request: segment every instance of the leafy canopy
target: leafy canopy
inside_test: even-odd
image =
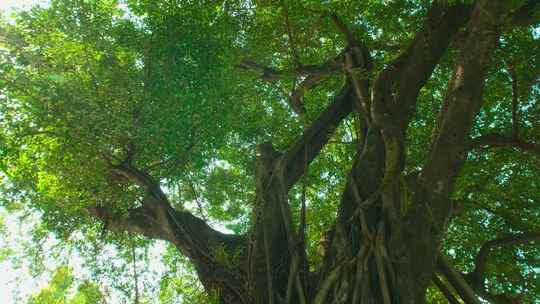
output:
[[[80,232],[99,241],[122,243],[122,237],[101,235],[102,225],[87,216],[86,207],[100,205],[113,206],[119,216],[141,203],[142,191],[109,171],[109,166],[131,157],[134,164],[159,179],[176,208],[188,210],[220,227],[239,233],[247,231],[254,197],[254,163],[257,144],[270,140],[279,148],[291,143],[327,103],[329,98],[344,81],[343,76],[332,76],[304,95],[307,116],[300,117],[292,113],[286,98],[299,79],[287,77],[275,82],[264,82],[258,73],[240,70],[234,66],[247,59],[277,70],[291,70],[302,64],[320,64],[338,55],[345,43],[326,12],[339,14],[374,53],[375,72],[398,55],[420,26],[427,7],[427,1],[275,1],[162,1],[132,0],[54,1],[49,6],[16,13],[12,21],[2,20],[0,26],[0,165],[2,181],[2,203],[7,209],[39,212],[42,230],[61,239],[72,239]],[[497,235],[540,230],[540,178],[537,158],[514,149],[478,150],[470,154],[455,191],[459,211],[450,227],[444,245],[462,270],[471,270],[475,254],[481,244]],[[510,134],[512,130],[512,72],[517,75],[519,106],[519,137],[540,142],[540,89],[538,80],[540,68],[540,39],[535,28],[517,28],[505,32],[488,78],[484,105],[474,127],[473,136],[494,132]],[[304,178],[305,193],[309,208],[307,226],[309,255],[316,261],[319,240],[334,218],[344,178],[353,155],[355,136],[354,123],[348,120],[342,125]],[[423,162],[455,54],[449,51],[419,97],[418,108],[407,134],[407,172],[415,172]],[[540,294],[540,252],[537,246],[521,246],[516,249],[494,251],[489,268],[489,284],[496,290],[529,295]],[[43,291],[38,297],[52,297],[61,289],[59,276],[70,277],[65,268],[54,276],[49,291]],[[290,199],[297,219],[303,190],[301,185],[293,190]],[[172,276],[165,276],[160,284],[162,289],[168,286],[186,286]],[[70,246],[83,246],[73,241]]]

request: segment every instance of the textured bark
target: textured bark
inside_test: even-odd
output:
[[[437,2],[429,11],[423,28],[415,37],[406,51],[378,75],[373,86],[370,112],[373,123],[366,136],[363,151],[358,152],[343,195],[337,223],[333,233],[332,243],[319,279],[319,286],[325,285],[327,277],[338,267],[344,266],[339,279],[324,297],[338,303],[420,303],[424,301],[426,286],[433,275],[434,261],[438,239],[433,236],[429,228],[431,220],[421,206],[413,208],[410,195],[403,192],[414,193],[414,188],[406,189],[402,185],[404,138],[406,127],[414,110],[418,92],[428,79],[440,58],[450,43],[453,35],[467,22],[471,8],[465,5],[447,6]],[[426,264],[421,257],[428,257]]]
[[[289,280],[297,280],[289,277],[292,261],[304,255],[304,248],[300,246],[297,234],[292,224],[291,215],[287,199],[287,193],[303,174],[306,168],[327,142],[331,134],[342,120],[351,112],[353,99],[351,87],[346,86],[334,101],[288,150],[282,154],[274,150],[270,143],[265,144],[260,146],[256,178],[256,198],[254,220],[250,240],[249,264],[250,284],[255,303],[279,303],[271,298],[285,298]],[[294,265],[303,267],[298,272],[299,277],[306,273],[305,265]],[[270,287],[275,291],[271,294],[267,293]],[[270,271],[271,275],[267,276]]]

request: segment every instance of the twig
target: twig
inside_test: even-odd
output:
[[[201,216],[204,221],[208,221],[203,211],[202,204],[199,199],[199,195],[195,188],[195,187],[191,179],[191,177],[188,173],[187,178],[187,180],[191,190],[195,198],[195,201],[197,205]]]
[[[301,63],[296,44],[294,37],[292,34],[292,29],[290,21],[289,12],[288,8],[286,5],[284,0],[280,0],[280,3],[283,9],[283,13],[285,18],[285,22],[287,30],[287,34],[289,38],[291,45],[291,49],[293,54],[295,66],[301,66]]]

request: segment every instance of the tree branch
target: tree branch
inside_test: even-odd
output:
[[[489,254],[497,247],[512,246],[534,241],[540,241],[540,232],[535,232],[531,233],[528,233],[495,239],[487,242],[482,245],[475,259],[475,267],[472,272],[464,275],[466,279],[477,294],[495,304],[507,304],[520,303],[520,296],[516,297],[504,294],[492,294],[486,289],[485,282],[485,276],[486,266]]]
[[[445,277],[457,292],[466,304],[478,304],[480,303],[477,297],[472,289],[462,276],[460,272],[456,270],[452,264],[448,261],[446,257],[441,254],[439,254],[437,261],[437,268]]]
[[[341,19],[337,14],[334,13],[330,15],[332,19],[338,29],[343,35],[348,46],[351,47],[356,45],[360,42],[357,41],[352,33],[348,27]]]
[[[168,204],[168,200],[166,196],[163,192],[159,184],[154,178],[144,171],[138,169],[126,162],[124,162],[118,165],[112,165],[111,170],[112,172],[125,177],[130,181],[148,191],[158,199]]]
[[[403,156],[403,144],[393,151],[392,155],[386,153],[385,141],[382,137],[380,128],[387,128],[393,126],[393,133],[398,142],[403,139],[396,129],[403,128],[401,134],[415,109],[416,99],[419,91],[431,75],[437,63],[448,47],[453,37],[467,21],[471,13],[471,5],[459,4],[448,6],[437,0],[432,6],[426,15],[424,25],[421,30],[417,32],[412,41],[405,51],[382,71],[375,80],[372,90],[371,106],[369,114],[374,125],[365,137],[362,151],[358,151],[341,200],[339,215],[341,220],[346,220],[349,214],[354,211],[358,203],[354,197],[352,187],[363,186],[357,190],[364,200],[380,188],[385,167],[399,170]],[[387,175],[395,180],[387,185],[394,185],[399,181],[394,171]],[[350,36],[347,29],[342,29],[346,36]]]
[[[454,186],[455,180],[465,158],[468,142],[468,135],[471,129],[473,121],[480,108],[484,86],[484,82],[491,59],[492,54],[497,45],[499,34],[499,27],[510,6],[507,1],[482,0],[476,3],[469,25],[467,38],[454,67],[453,75],[449,83],[433,136],[429,154],[421,176],[421,193],[428,196],[421,198],[425,201],[440,205],[435,208],[437,221],[443,223],[448,216],[451,209],[449,198]]]
[[[400,176],[404,167],[405,153],[405,132],[416,106],[418,94],[433,72],[435,67],[451,42],[453,37],[469,18],[470,14],[470,5],[461,4],[449,5],[443,1],[435,1],[428,11],[422,28],[415,36],[409,47],[377,76],[373,86],[370,114],[373,125],[380,129],[383,138],[385,154],[382,199],[383,208],[390,218],[395,218],[401,203],[400,192]]]
[[[238,250],[245,244],[244,237],[225,234],[212,229],[203,221],[188,212],[175,210],[159,201],[152,195],[147,195],[144,199],[143,206],[132,209],[123,214],[116,213],[108,206],[95,206],[87,208],[89,215],[105,223],[105,228],[114,232],[130,232],[140,234],[150,238],[164,240],[170,242],[193,263],[201,281],[207,290],[219,288],[225,297],[233,297],[237,303],[246,303],[235,289],[241,288],[240,277],[232,277],[231,272],[225,270],[229,265],[224,265],[215,255],[216,250],[225,250],[227,254],[239,254]],[[236,267],[243,267],[241,262]]]
[[[296,114],[301,115],[305,113],[306,111],[302,101],[302,99],[306,91],[313,88],[319,84],[323,79],[327,75],[321,74],[314,74],[308,76],[294,89],[289,97],[289,101],[292,107]]]
[[[482,135],[471,140],[469,145],[469,149],[485,148],[502,147],[515,148],[540,156],[540,145],[535,143],[524,141],[518,138],[510,137],[499,134],[493,133]]]
[[[249,275],[252,279],[255,289],[267,289],[270,283],[279,290],[289,290],[289,297],[293,291],[296,284],[300,295],[303,288],[300,278],[300,273],[307,271],[307,264],[302,263],[301,257],[304,255],[296,229],[292,223],[292,216],[287,195],[290,189],[306,171],[310,163],[328,141],[330,136],[344,118],[351,112],[354,95],[351,87],[348,83],[334,100],[288,149],[284,154],[275,150],[270,142],[259,145],[256,169],[256,188],[257,196],[254,209],[255,217],[252,227],[252,238],[248,255]],[[278,264],[280,268],[272,272],[272,278],[265,278],[265,274]],[[268,298],[266,293],[260,292],[255,295],[256,299]],[[268,261],[263,265],[259,264],[261,260]]]
[[[143,208],[137,208],[129,210],[126,214],[119,214],[107,206],[101,206],[92,206],[85,208],[89,215],[103,222],[107,230],[114,232],[128,232],[140,234],[153,239],[157,239],[169,241],[173,242],[173,238],[164,231],[159,226],[153,225],[156,220],[147,219]]]
[[[355,97],[351,87],[348,83],[335,98],[333,102],[327,107],[311,125],[289,148],[281,158],[278,164],[280,169],[284,174],[284,185],[287,192],[293,186],[304,173],[305,169],[318,154],[330,138],[331,135],[340,123],[352,110],[352,102]]]
[[[475,267],[473,271],[466,276],[474,279],[478,284],[483,286],[485,275],[486,266],[489,254],[497,247],[502,247],[518,245],[533,241],[540,242],[540,232],[534,232],[530,233],[524,233],[520,235],[515,235],[491,240],[483,244],[480,249],[475,259]]]
[[[519,219],[514,219],[511,214],[507,211],[503,209],[503,210],[494,209],[490,207],[485,204],[477,202],[477,201],[472,200],[466,202],[468,204],[472,204],[481,209],[503,220],[506,224],[510,228],[517,231],[526,231],[529,227]],[[465,201],[460,203],[465,204]]]
[[[305,92],[319,84],[327,76],[340,72],[342,68],[338,62],[339,56],[338,57],[322,65],[302,65],[292,70],[276,70],[272,68],[265,67],[247,58],[235,66],[241,69],[259,71],[261,80],[271,82],[286,78],[292,78],[305,77],[297,88],[294,89],[288,99],[292,108],[296,114],[301,115],[306,112],[305,108],[302,102],[302,98]]]
[[[372,123],[369,115],[371,106],[371,98],[369,80],[367,72],[371,70],[373,66],[372,59],[369,50],[363,42],[356,39],[346,24],[340,19],[338,15],[334,13],[331,16],[338,29],[343,35],[347,44],[347,48],[344,54],[343,63],[345,69],[352,84],[358,98],[357,109],[369,126]],[[358,71],[364,74],[359,76]]]
[[[433,279],[432,279],[434,283],[448,301],[451,304],[459,304],[461,303],[457,300],[452,292],[436,274],[434,274]]]
[[[233,278],[225,269],[231,265],[225,265],[213,254],[216,249],[225,250],[228,254],[232,254],[244,244],[244,237],[225,234],[213,229],[202,220],[185,211],[178,211],[172,208],[166,196],[157,182],[151,175],[124,162],[118,165],[111,166],[111,170],[116,174],[123,176],[131,182],[145,189],[145,195],[140,206],[121,213],[115,211],[109,206],[103,205],[86,208],[90,215],[104,222],[107,229],[116,232],[124,231],[138,233],[153,239],[159,239],[168,241],[175,245],[194,265],[204,286],[207,290],[217,288],[225,295],[233,298],[239,303],[245,302],[236,290],[241,284],[238,277]],[[235,282],[224,286],[223,282]]]
[[[330,75],[342,71],[341,65],[337,63],[336,58],[326,63],[319,65],[303,65],[291,70],[279,70],[261,65],[249,59],[245,59],[240,63],[235,66],[236,68],[255,71],[261,73],[260,78],[265,81],[272,82],[286,78],[301,77],[311,75]]]
[[[400,113],[394,117],[395,124],[404,129],[416,108],[416,101],[420,90],[432,74],[437,63],[448,47],[454,36],[469,19],[473,5],[460,3],[452,5],[445,4],[441,1],[435,1],[426,15],[423,27],[415,36],[406,50],[380,73],[373,86],[373,103],[379,103],[379,108],[373,106],[371,115],[374,121],[378,117]],[[384,103],[387,111],[378,111]],[[388,93],[392,93],[392,98],[386,98]]]

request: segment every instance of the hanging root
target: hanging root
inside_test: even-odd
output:
[[[353,293],[353,299],[352,303],[355,304],[355,303],[359,303],[362,285],[363,274],[365,270],[368,259],[369,247],[367,246],[362,246],[360,250],[358,251],[357,260],[357,265],[355,281],[355,285]]]
[[[264,243],[266,268],[267,268],[266,274],[267,276],[267,284],[268,288],[269,302],[270,304],[274,304],[274,295],[272,277],[272,269],[270,259],[268,242],[268,238],[266,228],[263,224],[263,233]]]
[[[343,268],[343,265],[339,265],[331,271],[324,281],[322,283],[319,291],[316,295],[315,297],[314,304],[321,304],[326,303],[326,299],[331,287],[338,279],[339,278]]]
[[[377,269],[380,287],[381,292],[383,297],[384,304],[391,304],[391,299],[389,287],[389,283],[387,279],[384,265],[384,261],[381,253],[379,249],[380,247],[384,247],[384,225],[382,222],[378,230],[377,235],[375,239],[375,248],[374,252]]]

